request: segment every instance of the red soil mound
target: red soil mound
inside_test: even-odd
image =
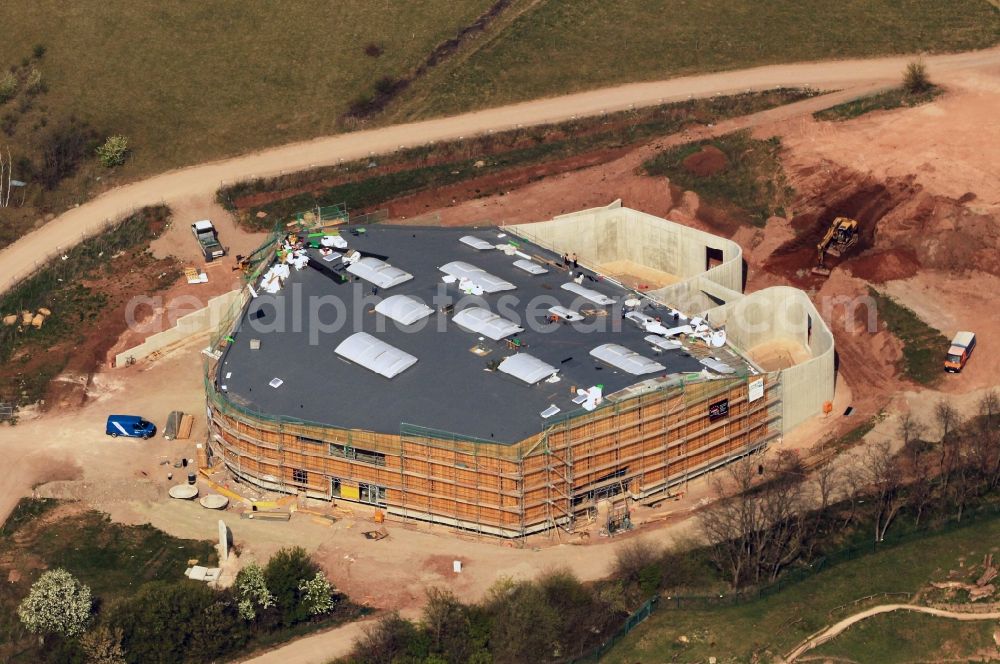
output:
[[[854,276],[875,283],[883,283],[891,280],[908,278],[915,275],[920,269],[921,265],[912,249],[906,248],[901,248],[893,250],[870,252],[849,261],[849,271]]]
[[[728,165],[728,160],[725,154],[721,150],[714,146],[710,145],[706,145],[698,152],[691,154],[682,161],[682,166],[689,172],[699,177],[705,177],[713,175],[725,169]]]

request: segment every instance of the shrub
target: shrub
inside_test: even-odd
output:
[[[412,643],[418,639],[418,632],[414,624],[400,617],[398,612],[392,612],[381,619],[373,626],[366,629],[364,635],[356,642],[352,660],[369,664],[392,664],[401,659],[412,647]]]
[[[369,42],[364,48],[364,52],[367,56],[375,58],[380,57],[384,52],[384,48],[380,45],[373,42]]]
[[[392,77],[387,76],[379,79],[375,84],[375,90],[378,96],[388,96],[394,94],[401,85],[401,81]]]
[[[0,117],[0,129],[8,136],[13,136],[18,122],[18,116],[14,113],[5,113],[1,119]]]
[[[18,88],[18,79],[12,72],[8,71],[3,74],[0,78],[0,104],[7,102],[15,96]]]
[[[33,56],[37,59],[41,59],[45,54],[47,49],[45,45],[40,43],[33,46]]]
[[[31,93],[36,93],[44,90],[44,85],[41,71],[33,67],[29,72],[26,78],[25,85],[26,90]]]
[[[287,627],[309,619],[311,615],[310,608],[305,601],[305,593],[301,588],[301,582],[315,577],[320,571],[318,566],[301,547],[280,549],[268,562],[264,570],[264,578],[268,589],[273,595],[280,622]]]
[[[57,634],[62,636],[71,637],[82,634],[91,615],[92,601],[90,588],[80,583],[72,574],[60,568],[43,573],[32,586],[28,595],[18,607],[17,612],[21,620],[29,631],[40,634]]]
[[[556,655],[552,636],[558,632],[560,619],[555,609],[548,604],[546,595],[540,586],[530,582],[517,583],[507,580],[499,582],[492,587],[485,607],[492,620],[490,639],[490,649],[497,664],[551,660]]]
[[[134,596],[114,607],[109,621],[113,627],[121,627],[126,655],[129,662],[163,662],[212,661],[243,646],[247,638],[247,631],[239,617],[231,594],[217,591],[201,583],[185,580],[179,583],[158,581],[144,584]]]
[[[87,659],[87,664],[126,664],[125,652],[121,644],[123,634],[121,628],[112,628],[102,625],[93,630],[86,633],[80,639],[80,646]]]
[[[427,591],[427,601],[424,607],[422,623],[429,639],[429,645],[432,652],[441,656],[448,662],[471,662],[488,658],[489,618],[480,607],[461,604],[451,592],[433,588]]]
[[[238,573],[235,584],[238,600],[238,609],[240,617],[248,621],[256,619],[257,606],[263,609],[271,607],[275,602],[274,597],[267,587],[262,567],[255,563],[250,563]]]
[[[919,61],[913,61],[908,64],[904,73],[903,82],[903,86],[906,91],[911,94],[918,94],[926,91],[932,87],[924,63]]]
[[[41,163],[38,172],[38,177],[45,188],[51,190],[56,188],[62,180],[74,174],[82,161],[94,148],[97,133],[88,125],[72,119],[53,127],[40,140]]]
[[[640,591],[644,597],[653,597],[658,591],[663,579],[663,572],[659,564],[654,564],[649,565],[641,570],[639,574],[639,587]]]
[[[319,615],[328,612],[334,608],[333,588],[325,576],[321,571],[317,571],[313,578],[300,581],[299,590],[303,593],[302,600],[310,615]]]
[[[129,150],[128,141],[127,137],[120,135],[114,135],[107,138],[105,142],[96,151],[101,162],[104,166],[110,168],[122,165],[125,161]]]
[[[649,541],[640,539],[635,539],[624,544],[616,551],[612,571],[612,576],[630,586],[637,586],[641,583],[643,571],[658,562],[662,552],[659,548]]]

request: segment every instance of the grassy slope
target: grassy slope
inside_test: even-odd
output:
[[[858,662],[872,661],[886,664],[968,658],[977,653],[993,647],[992,633],[996,628],[996,621],[961,622],[920,614],[897,612],[872,617],[852,627],[847,631],[809,654],[824,655],[833,658],[844,658]]]
[[[489,0],[420,0],[393,2],[299,0],[280,4],[226,0],[191,2],[164,0],[157,3],[41,0],[34,2],[0,3],[0,25],[4,26],[0,49],[0,67],[5,68],[31,54],[34,43],[48,46],[40,67],[49,90],[44,99],[51,116],[74,114],[91,122],[100,132],[130,135],[136,150],[126,175],[132,176],[336,131],[336,120],[354,98],[371,89],[372,82],[384,76],[401,75],[421,61],[436,44],[448,38],[492,4]],[[362,50],[370,41],[385,47],[380,58],[367,57]]]
[[[707,202],[726,208],[735,208],[738,215],[745,216],[746,220],[758,226],[763,226],[771,215],[784,215],[783,205],[793,194],[786,181],[779,157],[781,145],[777,137],[764,140],[753,139],[748,129],[724,135],[717,138],[681,145],[662,151],[642,164],[644,171],[650,175],[668,177],[672,183],[686,190],[693,190]],[[689,171],[684,165],[685,159],[709,145],[716,147],[727,157],[727,166],[714,174],[700,177]]]
[[[903,343],[903,357],[900,363],[905,375],[917,382],[927,385],[934,385],[943,374],[943,361],[951,341],[939,331],[926,323],[914,312],[892,298],[869,287],[869,294],[875,299],[879,315],[889,331]]]
[[[709,656],[719,656],[721,661],[750,661],[751,653],[768,651],[782,655],[810,634],[852,611],[838,611],[833,619],[829,611],[852,601],[880,592],[914,592],[932,580],[943,580],[949,570],[959,569],[959,558],[976,562],[992,548],[1000,535],[1000,520],[980,522],[966,528],[931,536],[837,565],[765,599],[739,606],[708,610],[660,610],[609,652],[604,661],[623,664],[658,661],[706,661]],[[682,634],[689,639],[687,645],[677,642]]]
[[[897,0],[873,3],[868,0],[802,3],[795,0],[705,0],[682,2],[640,0],[560,2],[544,0],[460,65],[437,72],[435,84],[413,94],[404,112],[396,112],[397,117],[434,115],[631,81],[658,79],[702,71],[712,71],[783,62],[902,53],[965,50],[989,46],[1000,40],[1000,12],[985,0]]]
[[[912,94],[901,87],[892,89],[878,94],[861,98],[813,113],[815,119],[823,121],[845,121],[874,111],[887,110],[903,107],[911,107],[930,102],[944,91],[935,86],[923,92]]]
[[[807,98],[814,93],[801,90],[775,90],[764,92],[692,100],[613,114],[599,118],[588,118],[435,145],[433,149],[415,148],[378,159],[381,165],[406,164],[411,167],[380,173],[371,171],[368,158],[257,183],[236,183],[221,194],[227,208],[232,209],[232,198],[263,191],[281,191],[282,187],[298,188],[329,178],[343,179],[342,183],[291,196],[249,209],[249,214],[241,216],[240,222],[265,231],[273,225],[275,217],[282,219],[315,205],[327,205],[345,202],[351,211],[370,208],[404,195],[523,167],[569,158],[583,153],[633,144],[654,136],[674,133],[687,126],[710,124],[726,118],[748,114]],[[758,162],[749,162],[746,168],[734,169],[741,174],[747,169],[759,175]],[[254,215],[259,209],[269,213],[263,220]],[[768,173],[775,170],[778,161],[772,159]],[[784,176],[777,165],[775,181]],[[753,192],[763,191],[763,187],[754,185]]]

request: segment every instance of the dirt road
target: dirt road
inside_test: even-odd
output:
[[[298,664],[324,664],[349,654],[356,639],[363,634],[364,630],[375,623],[374,619],[345,624],[330,630],[306,636],[274,649],[243,660],[244,664],[284,664],[291,662]]]
[[[1000,612],[984,613],[970,613],[958,612],[917,605],[901,604],[880,605],[852,615],[838,622],[816,635],[811,637],[794,649],[784,660],[787,664],[793,662],[804,653],[832,639],[853,625],[872,616],[899,610],[912,611],[961,621],[992,620],[1000,619]]]
[[[103,227],[110,220],[149,203],[202,200],[208,203],[221,183],[257,176],[272,175],[391,151],[403,146],[411,146],[521,126],[545,123],[689,98],[785,86],[808,86],[831,89],[895,82],[911,56],[771,66],[627,85],[538,100],[450,117],[332,136],[261,151],[244,156],[176,170],[106,192],[92,201],[70,210],[0,252],[1,292],[36,269],[37,265]],[[1000,66],[1000,48],[925,58],[932,77],[955,71],[978,70]]]

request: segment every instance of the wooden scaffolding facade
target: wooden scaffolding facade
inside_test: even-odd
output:
[[[589,515],[601,499],[626,497],[640,501],[763,446],[780,431],[780,386],[777,374],[685,383],[673,382],[610,396],[597,410],[572,412],[519,444],[506,445],[403,424],[398,434],[353,430],[274,417],[241,408],[216,389],[211,378],[213,367],[207,367],[206,382],[212,451],[235,475],[270,490],[372,504],[400,517],[442,523],[484,534],[515,538],[557,527],[570,529],[579,517]],[[763,396],[750,400],[749,382],[764,380]]]

